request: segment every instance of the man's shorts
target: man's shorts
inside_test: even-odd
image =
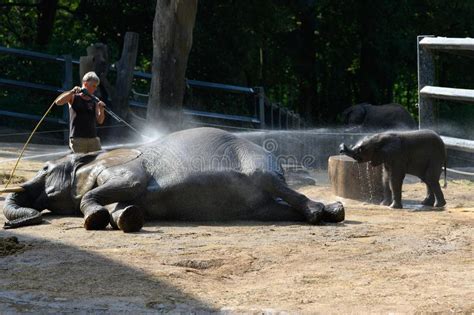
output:
[[[69,145],[71,149],[74,153],[85,153],[102,150],[101,149],[101,143],[99,138],[98,137],[92,138],[82,138],[76,137],[74,138],[70,138]]]

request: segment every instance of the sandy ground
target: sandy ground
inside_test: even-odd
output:
[[[179,311],[238,313],[286,312],[291,313],[370,313],[408,312],[472,313],[474,309],[474,261],[473,256],[474,182],[450,180],[445,193],[448,205],[444,210],[424,209],[415,205],[424,195],[424,186],[416,181],[404,185],[404,203],[407,209],[397,210],[350,200],[343,200],[346,207],[345,223],[316,226],[292,223],[234,222],[230,223],[148,222],[140,233],[126,234],[119,231],[87,231],[82,228],[83,218],[45,215],[46,222],[41,225],[12,230],[0,230],[0,238],[17,237],[22,247],[6,256],[0,256],[0,312],[42,312],[149,313]],[[337,199],[324,181],[318,180],[315,186],[305,186],[298,189],[315,200],[333,201]],[[29,162],[21,164],[18,174],[29,179],[42,163]],[[8,173],[12,163],[0,163],[0,172]],[[0,215],[0,225],[5,221]],[[0,208],[4,200],[0,196]]]

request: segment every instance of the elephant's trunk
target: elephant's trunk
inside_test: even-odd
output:
[[[7,196],[4,206],[4,214],[7,220],[4,225],[5,229],[38,224],[42,223],[42,218],[41,214],[38,210],[28,207],[29,201],[28,203],[29,197],[26,192],[20,192],[18,193],[13,193]]]
[[[348,156],[358,161],[360,161],[360,159],[357,155],[356,153],[353,149],[349,148],[343,143],[341,143],[339,147],[339,151],[340,153]]]
[[[354,153],[354,152],[350,149],[343,143],[341,143],[339,147],[339,153],[347,155],[352,157]]]
[[[35,209],[33,207],[38,208],[35,204],[44,187],[44,177],[40,175],[25,183],[24,183],[19,187],[15,189],[13,193],[9,194],[5,200],[3,212],[7,220],[4,225],[5,229],[38,224],[42,223],[42,216],[39,210],[43,210],[45,208]]]

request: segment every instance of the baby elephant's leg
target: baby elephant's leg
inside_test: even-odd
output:
[[[392,203],[392,193],[390,187],[390,179],[387,171],[384,166],[383,173],[383,195],[384,197],[381,203],[379,204],[383,205],[388,206]]]
[[[403,208],[402,203],[402,188],[403,180],[405,176],[405,174],[400,173],[396,172],[392,172],[391,174],[390,181],[390,187],[392,194],[392,202],[390,206],[392,208],[399,208],[399,209]]]
[[[438,180],[434,181],[433,180],[430,184],[431,189],[436,199],[436,201],[434,204],[435,207],[442,207],[446,205],[446,202]]]
[[[432,189],[431,190],[430,184],[429,184],[425,181],[427,192],[427,194],[424,200],[422,201],[422,205],[429,206],[433,206],[435,202],[435,196]]]

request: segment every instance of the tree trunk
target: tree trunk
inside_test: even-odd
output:
[[[334,194],[340,197],[375,203],[381,202],[383,198],[382,173],[382,166],[373,167],[368,164],[370,163],[359,163],[346,155],[329,156],[328,169],[329,177]]]
[[[54,22],[56,14],[58,4],[58,0],[41,0],[38,4],[38,12],[37,29],[36,44],[40,46],[46,46],[49,42],[51,38],[53,32],[54,26]]]
[[[192,38],[197,8],[197,0],[157,0],[155,15],[153,26],[153,49],[152,78],[147,111],[147,121],[151,125],[165,131],[174,131],[180,129],[182,124],[182,107],[185,85],[185,73],[187,65],[188,57],[192,44]]]

